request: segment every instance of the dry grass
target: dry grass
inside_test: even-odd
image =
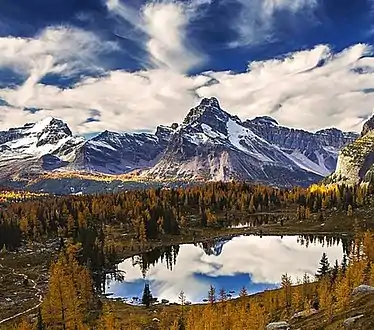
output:
[[[300,320],[291,324],[293,329],[308,330],[336,330],[345,329],[343,326],[343,322],[348,318],[363,314],[365,316],[357,321],[352,329],[359,330],[374,330],[374,294],[363,294],[352,299],[349,305],[343,310],[335,310],[332,318],[330,321],[326,311],[323,310],[303,320]]]
[[[352,329],[359,330],[374,330],[374,294],[363,294],[352,299],[349,305],[343,310],[335,310],[332,319],[329,319],[326,310],[321,310],[317,313],[305,318],[294,321],[290,321],[291,330],[344,330],[343,323],[347,318],[363,314],[365,316],[357,321]],[[132,306],[121,302],[113,301],[108,301],[113,312],[116,316],[117,320],[122,324],[122,329],[137,330],[153,330],[164,329],[161,324],[171,324],[173,320],[179,319],[181,312],[181,306],[176,305],[164,306],[159,305],[148,308],[137,306]],[[200,305],[194,305],[192,306],[185,306],[185,314],[189,309],[200,308]],[[262,293],[245,298],[249,300],[255,298],[259,298],[264,294]],[[160,319],[160,322],[153,321],[154,318]],[[227,303],[235,304],[236,300]],[[259,330],[257,329],[246,329],[249,330]],[[216,330],[224,330],[222,329],[213,329]]]

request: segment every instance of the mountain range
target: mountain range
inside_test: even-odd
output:
[[[0,132],[0,183],[5,184],[20,182],[27,185],[45,180],[45,176],[52,175],[60,181],[75,175],[89,174],[121,181],[123,186],[123,175],[131,175],[132,180],[147,182],[161,182],[227,181],[237,179],[279,186],[308,185],[321,179],[335,170],[339,150],[357,139],[359,134],[351,132],[343,132],[335,128],[313,132],[281,126],[272,117],[264,116],[244,121],[222,109],[217,98],[203,98],[200,104],[189,111],[181,124],[174,124],[170,126],[159,126],[154,134],[142,133],[120,133],[105,131],[88,140],[78,136],[74,136],[66,123],[58,119],[50,117],[35,123],[28,123],[23,126]],[[81,191],[80,183],[70,182],[73,191]]]

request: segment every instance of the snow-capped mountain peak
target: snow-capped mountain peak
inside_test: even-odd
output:
[[[35,123],[26,123],[23,127],[13,128],[6,131],[0,132],[0,149],[2,153],[1,159],[15,159],[27,157],[40,157],[46,154],[51,154],[57,150],[71,139],[73,139],[72,133],[65,122],[51,117],[49,117]]]
[[[191,109],[188,113],[183,122],[183,125],[190,125],[197,121],[204,122],[209,125],[209,120],[214,120],[225,121],[228,117],[232,116],[221,108],[218,99],[214,97],[210,98],[203,98],[199,105]]]
[[[283,173],[279,177],[278,184],[308,184],[309,180],[315,181],[330,173],[335,168],[338,149],[354,139],[356,135],[345,136],[342,131],[326,131],[317,134],[300,130],[290,129],[279,125],[277,121],[270,117],[264,116],[243,122],[236,116],[230,114],[221,108],[216,98],[204,98],[198,106],[190,110],[179,129],[172,137],[165,152],[157,164],[145,174],[151,178],[170,179],[184,178],[189,179],[222,180],[240,179],[260,181],[270,183],[276,180],[273,172],[276,168],[278,173]]]

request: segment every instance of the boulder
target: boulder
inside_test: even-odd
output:
[[[266,330],[289,330],[290,328],[290,327],[288,323],[284,321],[279,321],[281,322],[274,322],[267,325]]]
[[[355,326],[356,321],[364,317],[364,315],[362,314],[360,315],[358,315],[354,317],[351,317],[347,319],[343,322],[343,326],[347,329],[353,329],[354,324]]]
[[[373,286],[365,285],[361,285],[353,289],[352,294],[353,295],[361,294],[366,293],[374,293],[374,288]]]
[[[313,308],[312,308],[310,309],[309,309],[295,313],[291,318],[291,320],[296,319],[304,318],[309,316],[318,312],[318,311]]]

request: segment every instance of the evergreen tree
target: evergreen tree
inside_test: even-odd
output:
[[[208,299],[211,305],[213,305],[216,301],[216,292],[215,288],[211,285],[208,292]]]
[[[325,276],[329,273],[330,269],[330,265],[328,259],[328,258],[325,252],[322,255],[320,262],[320,267],[317,271],[316,277],[319,278],[321,278]]]
[[[147,308],[151,305],[153,297],[152,296],[150,289],[149,284],[146,283],[144,287],[142,299],[142,304],[146,306]]]
[[[239,294],[240,297],[246,297],[248,294],[247,290],[245,286],[243,286],[240,291]]]
[[[344,275],[347,269],[348,264],[347,255],[345,254],[344,253],[341,266],[342,274]]]

